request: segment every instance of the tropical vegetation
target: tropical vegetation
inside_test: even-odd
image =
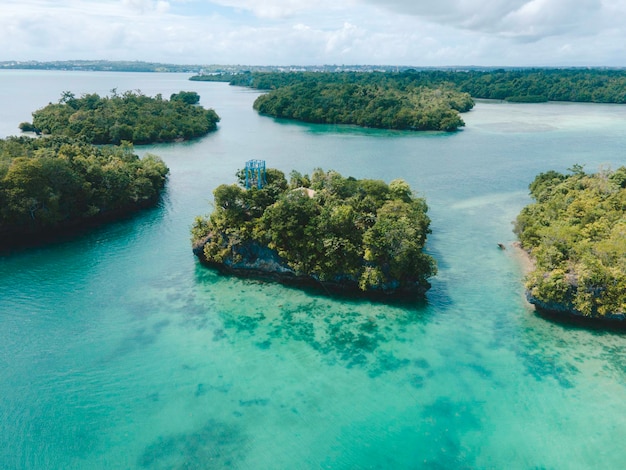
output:
[[[523,247],[530,252],[536,263],[535,270],[526,278],[529,297],[554,310],[565,310],[591,317],[602,317],[626,313],[626,166],[613,171],[604,170],[594,174],[586,174],[580,165],[575,165],[567,175],[554,171],[539,174],[530,186],[530,193],[535,202],[524,208],[517,218],[515,229]]]
[[[462,70],[421,70],[407,69],[397,72],[256,72],[235,74],[231,81],[232,85],[247,86],[264,90],[270,90],[301,82],[377,84],[391,85],[400,89],[421,87],[436,88],[443,86],[450,87],[456,91],[470,94],[472,98],[505,100],[519,102],[561,101],[607,103],[626,103],[626,69],[590,69],[574,68],[570,69],[550,68],[522,68],[520,69]]]
[[[262,114],[316,123],[351,124],[368,127],[410,130],[436,130],[453,131],[464,125],[459,113],[470,110],[474,104],[472,98],[495,99],[521,103],[534,103],[550,101],[564,101],[610,103],[626,103],[626,71],[607,69],[545,69],[440,70],[423,70],[405,69],[401,71],[359,72],[248,72],[193,76],[192,80],[207,81],[230,81],[231,85],[245,86],[269,91],[255,101],[254,108]]]
[[[159,94],[153,98],[145,95],[138,91],[129,91],[119,94],[113,88],[111,96],[100,97],[97,93],[85,94],[78,98],[71,92],[63,92],[58,103],[51,103],[33,113],[33,121],[21,123],[19,127],[24,131],[33,131],[46,135],[61,135],[82,139],[93,144],[119,144],[123,141],[140,144],[190,139],[202,136],[216,129],[220,119],[213,109],[205,109],[197,105],[200,99],[196,92],[173,93],[168,101]]]
[[[243,175],[239,173],[239,184],[221,185],[214,190],[214,212],[207,217],[197,217],[192,230],[192,240],[203,247],[203,256],[209,263],[218,265],[238,263],[250,244],[265,246],[274,251],[297,276],[306,276],[322,282],[349,282],[363,291],[390,292],[419,287],[424,291],[429,287],[428,278],[436,274],[436,263],[432,257],[423,252],[430,224],[425,199],[415,196],[408,184],[400,179],[387,183],[379,180],[346,178],[334,171],[315,170],[310,177],[296,172],[291,173],[289,183],[281,171],[268,168],[264,187],[260,189],[255,186],[245,189]]]
[[[388,84],[310,83],[302,82],[278,88],[258,97],[254,103],[254,108],[262,114],[316,123],[343,124],[353,124],[366,127],[407,130],[429,130],[454,131],[465,124],[458,113],[470,110],[474,103],[468,93],[460,93],[448,87],[429,88],[425,87],[409,87],[402,89]]]
[[[156,203],[165,182],[168,169],[159,157],[148,155],[141,159],[133,153],[133,146],[127,143],[116,147],[98,147],[78,140],[63,136],[36,138],[22,136],[0,139],[0,234],[4,247],[19,242],[24,235],[36,235],[44,238],[49,234],[62,230],[116,217]]]

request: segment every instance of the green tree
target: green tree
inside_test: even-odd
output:
[[[127,144],[116,148],[110,147],[98,148],[80,141],[62,137],[53,137],[42,139],[21,138],[0,140],[0,234],[7,243],[19,242],[20,235],[39,235],[44,238],[48,232],[71,226],[80,226],[97,216],[109,213],[123,214],[156,202],[163,187],[168,170],[159,157],[148,155],[141,160],[133,153],[132,147]]]
[[[199,103],[200,97],[197,92],[190,91],[192,92],[180,91],[182,92],[171,94],[170,98],[171,101],[180,101],[187,104],[194,105]]]
[[[540,174],[530,186],[531,195],[536,201],[523,209],[518,216],[515,229],[524,248],[530,252],[536,261],[535,270],[528,277],[526,285],[532,297],[545,305],[559,304],[562,308],[588,316],[599,316],[626,312],[626,234],[624,222],[624,209],[626,205],[626,190],[621,185],[621,175],[626,174],[623,167],[615,171],[605,171],[592,175],[586,174],[580,165],[573,165],[569,175],[550,172]]]
[[[335,171],[315,170],[310,178],[293,171],[289,186],[283,173],[273,169],[267,169],[267,185],[260,189],[253,187],[247,190],[237,185],[223,185],[214,190],[215,206],[213,213],[207,218],[197,218],[192,229],[193,242],[202,244],[205,259],[210,262],[231,266],[255,256],[261,246],[271,249],[297,274],[322,281],[349,282],[367,291],[375,290],[392,292],[397,289],[429,288],[428,278],[436,273],[435,260],[422,251],[429,229],[430,222],[425,201],[414,196],[410,187],[402,180],[395,180],[390,184],[377,180],[345,178]],[[241,171],[237,174],[242,186],[245,180]]]
[[[22,129],[31,129],[46,134],[59,135],[80,138],[94,144],[119,144],[123,139],[138,144],[196,138],[215,130],[220,119],[213,109],[205,109],[196,105],[200,96],[194,92],[181,92],[173,95],[171,100],[163,100],[159,94],[154,98],[147,97],[140,92],[127,91],[120,95],[114,88],[112,97],[100,97],[97,93],[85,94],[79,99],[69,92],[64,92],[58,104],[51,104],[33,113],[33,123],[21,123]]]

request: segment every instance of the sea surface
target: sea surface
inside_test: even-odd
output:
[[[512,248],[512,221],[528,200],[528,185],[538,173],[582,164],[589,173],[626,164],[626,106],[555,103],[523,104],[481,101],[464,117],[466,128],[456,133],[413,133],[294,123],[257,115],[251,106],[258,92],[221,83],[190,82],[187,74],[27,71],[1,71],[0,76],[0,138],[19,133],[18,123],[31,120],[31,112],[59,99],[63,91],[106,94],[137,89],[150,96],[197,90],[203,106],[214,108],[222,119],[216,132],[196,141],[136,148],[136,152],[160,154],[172,171],[160,205],[136,216],[48,246],[20,250],[0,256],[0,469],[456,469],[460,468],[527,469],[622,469],[626,461],[626,337],[622,333],[557,323],[538,316],[524,300],[522,268]],[[433,231],[426,248],[438,261],[439,270],[425,301],[389,304],[332,297],[275,284],[224,276],[199,265],[191,252],[189,229],[196,215],[210,213],[213,188],[235,181],[235,172],[253,157],[285,172],[311,173],[317,166],[359,178],[404,179],[428,202]]]

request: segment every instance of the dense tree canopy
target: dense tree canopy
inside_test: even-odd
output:
[[[312,84],[303,82],[281,87],[258,97],[253,106],[262,114],[317,123],[344,124],[354,124],[365,127],[410,130],[434,130],[453,131],[464,124],[457,111],[466,111],[474,105],[470,96],[444,87],[436,88],[417,87],[402,89],[388,85],[337,83],[316,83]]]
[[[406,69],[399,72],[252,72],[220,75],[201,75],[193,77],[194,80],[220,81],[230,78],[231,85],[245,86],[270,91],[256,100],[254,107],[262,114],[317,123],[354,124],[369,127],[418,130],[454,130],[464,125],[458,113],[470,110],[473,106],[472,98],[494,99],[530,103],[553,101],[593,102],[602,103],[626,103],[626,71],[602,69],[505,69],[460,71],[452,70],[420,70]]]
[[[256,242],[275,250],[298,275],[307,275],[322,281],[339,282],[348,279],[364,291],[390,291],[417,284],[425,288],[429,286],[427,279],[437,272],[434,258],[422,252],[430,225],[425,200],[415,196],[407,183],[402,180],[395,180],[389,184],[376,180],[345,178],[336,172],[317,169],[310,177],[293,171],[289,183],[282,172],[268,169],[267,183],[261,190],[254,187],[246,190],[239,185],[220,185],[214,192],[214,212],[208,217],[198,217],[192,230],[194,243],[205,239],[204,254],[209,262],[220,264],[240,257],[247,243]]]
[[[34,139],[26,137],[11,137],[0,141],[0,238],[9,243],[24,234],[45,236],[49,232],[72,225],[79,225],[114,215],[123,214],[156,203],[169,169],[157,156],[149,155],[140,160],[134,153],[132,146],[128,144],[117,147],[98,147],[66,137],[54,137]]]
[[[217,82],[221,82],[230,83],[235,79],[239,79],[238,74],[226,72],[221,72],[223,73],[219,73],[201,74],[192,76],[188,79],[192,81]]]
[[[626,71],[605,69],[545,69],[487,70],[471,70],[467,71],[445,70],[405,70],[401,72],[340,72],[336,73],[296,72],[287,73],[273,72],[264,72],[242,73],[234,76],[230,83],[234,85],[249,86],[260,89],[270,90],[297,83],[332,83],[391,84],[399,89],[422,87],[437,88],[445,85],[461,92],[469,93],[473,98],[493,99],[523,102],[560,101],[610,103],[626,103]]]
[[[468,92],[476,98],[498,99],[521,102],[554,101],[589,102],[604,103],[626,103],[626,71],[622,70],[584,69],[532,69],[511,71],[499,70],[488,72],[459,72],[455,74],[450,73],[442,78],[456,84],[460,90]]]
[[[171,101],[181,101],[184,103],[192,105],[198,104],[200,100],[200,97],[197,92],[192,92],[180,91],[182,92],[171,94],[170,98]]]
[[[516,231],[524,248],[530,251],[536,262],[536,268],[528,277],[527,286],[531,296],[546,304],[572,305],[574,310],[587,316],[601,316],[626,312],[626,166],[613,171],[602,171],[596,174],[586,174],[579,165],[575,165],[567,175],[552,171],[538,175],[530,187],[531,195],[535,201],[521,211],[516,223]]]
[[[118,144],[124,141],[140,144],[188,139],[198,137],[216,129],[220,119],[214,110],[194,105],[200,101],[196,92],[183,92],[172,94],[170,100],[163,99],[160,94],[153,98],[144,95],[140,92],[129,91],[119,94],[113,89],[111,97],[101,97],[96,93],[86,94],[79,98],[70,92],[64,92],[58,103],[51,104],[33,113],[33,122],[20,124],[21,130],[33,130],[44,134],[59,135],[83,139],[94,144]]]

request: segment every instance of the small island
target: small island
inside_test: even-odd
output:
[[[553,170],[539,175],[530,186],[530,193],[535,202],[525,207],[517,217],[515,229],[522,246],[530,255],[535,265],[528,277],[526,284],[528,300],[540,311],[549,313],[603,320],[625,320],[626,314],[626,167],[621,167],[615,171],[607,170],[592,174],[586,174],[580,165],[575,165],[566,176]]]
[[[430,225],[425,199],[416,196],[404,180],[398,179],[388,184],[379,180],[347,178],[334,171],[315,170],[311,177],[293,171],[288,182],[283,172],[275,169],[265,169],[265,161],[251,160],[238,174],[239,184],[217,186],[214,192],[214,212],[207,217],[197,217],[192,229],[193,250],[201,262],[227,273],[273,280],[288,284],[318,287],[328,292],[338,292],[375,297],[423,296],[430,286],[428,278],[436,274],[436,261],[423,251]]]
[[[275,117],[291,119],[314,123],[337,124],[347,124],[373,128],[419,131],[454,131],[465,125],[459,114],[470,110],[474,104],[469,94],[456,91],[446,86],[401,88],[393,84],[361,84],[349,83],[301,82],[278,88],[258,97],[253,106],[259,113]]]
[[[136,144],[146,144],[187,140],[203,136],[216,129],[220,119],[214,110],[198,106],[200,96],[195,92],[181,92],[172,94],[169,100],[165,99],[159,94],[154,98],[146,96],[139,91],[128,91],[120,94],[114,89],[111,97],[100,97],[97,93],[86,94],[79,98],[70,92],[64,92],[58,103],[51,103],[33,113],[33,123],[23,122],[19,126],[22,131],[28,131],[46,135],[63,135],[69,137],[82,139],[93,144],[119,144],[124,141]]]
[[[120,146],[99,147],[64,136],[53,136],[45,138],[33,138],[22,136],[0,139],[0,249],[7,249],[19,245],[43,242],[55,236],[69,233],[90,226],[119,218],[143,208],[153,206],[157,203],[169,170],[158,156],[148,155],[141,159],[133,153],[133,146],[127,143]]]

